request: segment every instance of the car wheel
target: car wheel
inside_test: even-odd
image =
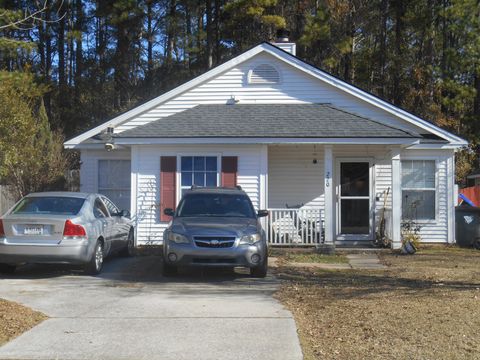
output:
[[[16,269],[16,265],[4,264],[0,264],[0,273],[8,274],[12,274],[14,273]]]
[[[480,250],[480,238],[476,238],[473,243],[473,247],[478,250]]]
[[[166,276],[171,276],[177,274],[178,270],[177,266],[171,265],[167,263],[164,260],[163,265],[163,275]]]
[[[103,245],[101,241],[97,241],[94,251],[90,260],[86,265],[85,268],[85,273],[92,275],[95,275],[100,273],[102,269],[103,265],[104,258],[103,251]]]
[[[133,229],[131,229],[128,236],[126,245],[124,249],[122,250],[121,255],[128,257],[132,257],[135,256],[135,246],[134,233]]]
[[[265,258],[261,265],[260,265],[256,267],[250,268],[250,275],[254,277],[261,278],[262,278],[266,277],[268,268],[268,257],[265,257]]]

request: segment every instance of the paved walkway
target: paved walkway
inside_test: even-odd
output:
[[[349,261],[350,266],[354,269],[364,269],[368,270],[370,269],[374,270],[379,269],[386,269],[385,265],[381,264],[381,263],[378,257],[375,253],[359,253],[357,254],[348,254],[347,257]]]
[[[0,359],[222,359],[303,359],[292,314],[271,296],[279,284],[275,278],[253,279],[246,274],[221,273],[217,271],[185,273],[166,280],[161,274],[159,257],[139,257],[131,259],[114,259],[107,263],[104,271],[100,277],[91,277],[73,274],[68,270],[44,266],[26,267],[17,274],[0,280],[0,297],[18,302],[48,314],[49,319],[0,348]]]
[[[299,267],[332,270],[359,269],[373,270],[384,269],[387,267],[381,263],[376,253],[356,253],[354,254],[347,254],[346,256],[349,262],[347,263],[321,263],[309,262],[305,263],[293,262],[288,263],[287,266],[294,267]],[[274,267],[278,265],[276,263],[276,258],[269,258],[269,264]]]

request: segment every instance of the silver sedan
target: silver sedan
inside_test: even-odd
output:
[[[86,273],[97,274],[101,271],[104,258],[113,252],[120,251],[129,256],[134,253],[134,232],[129,212],[125,210],[120,211],[111,200],[100,194],[93,194],[70,192],[45,192],[41,193],[33,193],[23,198],[8,211],[0,220],[0,272],[13,272],[18,265],[24,263],[51,263],[82,264]]]

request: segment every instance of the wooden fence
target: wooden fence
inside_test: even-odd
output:
[[[467,198],[473,202],[476,207],[480,206],[480,185],[476,185],[478,186],[474,186],[461,189],[459,191],[460,194],[464,194]]]
[[[15,202],[9,190],[9,187],[4,185],[0,185],[0,216],[2,215],[13,206]]]

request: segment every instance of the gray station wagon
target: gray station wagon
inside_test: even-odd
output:
[[[165,274],[174,274],[179,266],[195,266],[244,267],[250,268],[251,276],[266,277],[268,262],[266,239],[265,233],[259,221],[259,217],[267,216],[268,212],[264,210],[255,211],[250,199],[246,193],[239,188],[193,188],[185,192],[176,210],[170,209],[165,209],[164,214],[174,217],[164,233],[163,260]]]
[[[101,271],[104,257],[116,251],[121,251],[128,255],[132,255],[134,250],[134,232],[129,212],[125,210],[119,210],[113,202],[103,195],[71,192],[46,192],[30,194],[23,198],[0,219],[0,272],[13,272],[18,264],[25,263],[53,263],[82,264],[87,273],[97,274]]]

